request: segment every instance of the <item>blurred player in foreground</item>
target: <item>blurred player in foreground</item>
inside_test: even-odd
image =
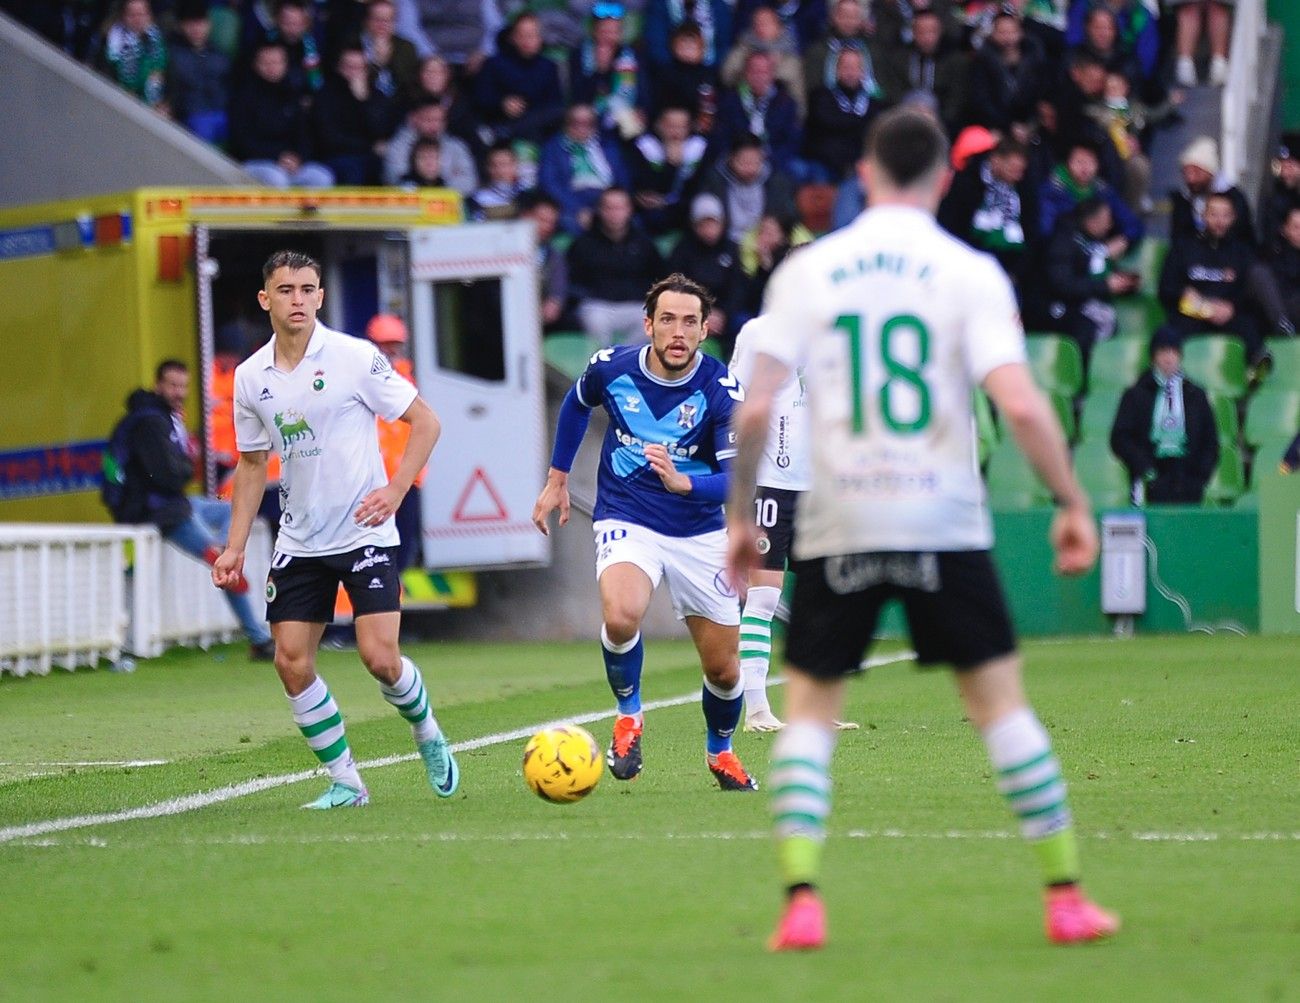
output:
[[[773,745],[771,778],[774,820],[788,902],[770,944],[772,950],[819,949],[827,937],[824,908],[817,887],[830,802],[829,766],[847,678],[858,671],[885,601],[901,599],[920,664],[950,663],[966,714],[983,739],[1002,791],[1038,859],[1046,889],[1046,932],[1052,942],[1073,944],[1115,933],[1119,922],[1082,893],[1077,843],[1059,765],[1046,732],[1026,700],[1012,625],[989,552],[993,534],[976,463],[971,396],[982,385],[1059,505],[1050,535],[1060,573],[1083,574],[1097,558],[1097,536],[1089,502],[1074,477],[1061,429],[1026,367],[1023,334],[1009,282],[994,260],[945,235],[932,217],[949,180],[947,143],[935,120],[918,110],[900,109],[877,120],[860,170],[870,207],[856,222],[795,255],[774,276],[767,305],[773,324],[754,346],[757,356],[749,398],[737,416],[738,449],[729,496],[729,565],[736,576],[748,572],[757,558],[752,510],[755,473],[766,442],[774,393],[792,370],[802,368],[812,406],[813,480],[798,509],[793,569],[796,576],[786,657],[788,724]]]

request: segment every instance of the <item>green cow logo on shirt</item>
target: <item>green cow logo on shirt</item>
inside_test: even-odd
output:
[[[314,441],[316,437],[314,432],[304,416],[299,412],[291,409],[274,415],[274,423],[282,436],[284,448],[286,452],[293,443],[304,440],[309,436]]]

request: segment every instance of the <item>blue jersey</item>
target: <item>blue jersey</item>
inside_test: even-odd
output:
[[[717,474],[735,454],[731,422],[733,407],[745,397],[742,388],[723,363],[700,352],[690,373],[672,382],[653,376],[646,367],[649,345],[608,348],[596,353],[575,388],[579,402],[587,408],[605,407],[610,419],[601,454],[594,519],[622,519],[673,537],[693,536],[723,528],[725,524],[721,503],[669,492],[645,459],[645,444],[664,444],[678,471],[693,477]]]

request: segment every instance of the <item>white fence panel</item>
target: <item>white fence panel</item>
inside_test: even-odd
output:
[[[54,667],[73,669],[107,660],[116,664],[127,654],[153,658],[173,644],[206,646],[239,636],[241,630],[222,593],[212,587],[207,566],[164,543],[156,529],[150,527],[67,524],[0,524],[0,674],[46,674]],[[263,588],[271,557],[270,532],[258,521],[249,542],[246,569],[254,615],[265,617]]]

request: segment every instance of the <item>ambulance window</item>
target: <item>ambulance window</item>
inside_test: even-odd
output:
[[[502,285],[500,277],[434,283],[434,301],[437,354],[440,368],[485,380],[501,382],[505,379],[504,356],[504,336],[501,295]]]

